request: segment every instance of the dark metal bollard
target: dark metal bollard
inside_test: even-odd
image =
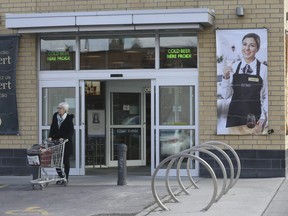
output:
[[[118,152],[118,178],[117,185],[126,185],[127,183],[126,179],[127,177],[126,157],[127,150],[127,146],[124,144],[118,144],[117,148]]]

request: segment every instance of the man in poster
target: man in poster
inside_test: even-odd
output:
[[[223,58],[224,59],[223,74],[220,89],[221,98],[225,100],[229,99],[230,103],[226,109],[227,113],[226,118],[226,124],[223,126],[224,122],[222,119],[222,125],[218,125],[218,127],[225,127],[224,131],[219,128],[218,132],[226,132],[226,134],[263,134],[268,125],[268,102],[267,65],[266,61],[261,62],[256,56],[260,49],[261,45],[260,37],[257,33],[249,32],[250,33],[245,33],[241,40],[241,45],[242,59],[233,62],[229,59],[230,55]]]

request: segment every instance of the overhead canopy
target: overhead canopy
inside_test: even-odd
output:
[[[140,30],[191,29],[200,30],[204,27],[213,26],[215,17],[214,12],[206,8],[193,8],[189,9],[179,9],[145,10],[106,11],[86,12],[70,12],[48,13],[11,14],[6,14],[6,29],[18,29],[18,33],[33,33],[56,32],[78,32],[95,31]]]

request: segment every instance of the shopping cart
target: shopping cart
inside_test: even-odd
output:
[[[65,143],[69,140],[67,139],[63,141],[56,140],[50,141],[45,141],[41,144],[34,144],[31,148],[27,149],[27,157],[29,166],[34,166],[38,167],[38,178],[30,181],[33,189],[35,189],[37,185],[42,189],[49,184],[55,182],[62,181],[64,186],[68,185],[63,166],[63,159],[64,155]],[[51,175],[49,176],[46,168],[58,168],[62,173],[63,178],[59,177],[58,174]]]

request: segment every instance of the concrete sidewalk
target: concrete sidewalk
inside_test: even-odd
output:
[[[249,179],[239,179],[235,186],[229,190],[227,194],[223,195],[220,200],[212,205],[208,211],[202,212],[201,210],[210,201],[213,191],[213,184],[211,179],[198,179],[199,189],[189,188],[190,195],[186,195],[182,192],[176,197],[181,201],[178,203],[172,202],[169,198],[165,185],[164,177],[158,178],[156,187],[159,197],[166,197],[167,202],[163,203],[170,209],[168,211],[160,209],[155,202],[151,190],[151,176],[146,176],[128,175],[127,180],[127,185],[121,186],[117,186],[117,175],[107,175],[84,176],[71,176],[67,187],[51,184],[44,188],[44,190],[33,190],[30,183],[31,177],[29,176],[20,177],[14,176],[0,176],[0,216],[16,215],[29,216],[33,215],[64,216],[128,216],[136,215],[141,216],[147,215],[151,216],[160,215],[167,215],[220,216],[288,216],[288,181],[283,178]],[[179,188],[175,178],[170,181],[173,192],[177,193]],[[190,183],[184,179],[183,182],[186,187]],[[219,180],[218,189],[221,190],[221,180]]]
[[[186,216],[191,215],[195,216],[199,215],[204,216],[288,216],[288,181],[283,178],[266,178],[264,179],[240,179],[234,187],[229,190],[227,194],[223,195],[218,202],[214,203],[207,211],[201,211],[208,203],[212,195],[213,188],[212,187],[212,181],[205,179],[201,179],[199,182],[200,189],[189,188],[190,195],[186,195],[183,193],[177,196],[181,203],[177,203],[172,200],[163,204],[170,209],[168,211],[162,210],[156,205],[154,205],[138,214],[137,216],[147,215],[152,216],[163,215],[168,216],[177,215]]]

